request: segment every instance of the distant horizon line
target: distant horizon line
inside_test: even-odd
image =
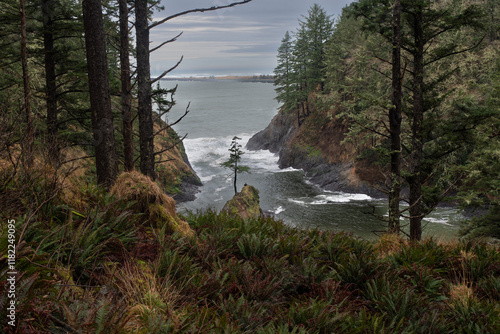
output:
[[[258,75],[198,75],[176,76],[168,76],[161,79],[164,80],[171,80],[169,81],[176,80],[231,80],[254,81],[259,81],[274,82],[275,76],[271,74],[260,74]]]

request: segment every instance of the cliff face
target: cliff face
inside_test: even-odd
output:
[[[176,202],[183,202],[190,201],[195,199],[195,194],[199,191],[198,188],[202,184],[192,167],[185,152],[184,147],[177,134],[174,130],[170,129],[162,132],[155,140],[155,150],[159,151],[165,148],[171,148],[161,155],[160,160],[164,161],[157,166],[158,181],[163,187],[168,195],[172,196]],[[156,124],[156,132],[161,124]]]
[[[383,181],[383,176],[377,166],[361,160],[357,160],[355,147],[351,144],[342,142],[349,127],[335,117],[336,111],[322,111],[314,110],[302,125],[298,127],[296,111],[288,112],[281,110],[272,120],[267,128],[254,135],[247,144],[247,150],[268,150],[279,155],[279,168],[285,168],[292,167],[298,169],[303,169],[310,181],[327,190],[355,193],[364,193],[373,196],[382,196],[382,194],[374,189],[372,185]]]

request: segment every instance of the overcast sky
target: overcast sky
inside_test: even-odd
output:
[[[169,21],[151,30],[151,48],[183,31],[183,35],[175,42],[168,44],[151,54],[151,66],[152,75],[158,75],[175,64],[184,55],[184,60],[178,68],[170,74],[171,76],[222,75],[230,74],[237,75],[271,74],[276,64],[277,50],[286,31],[295,32],[298,26],[298,19],[307,14],[308,10],[315,2],[324,8],[333,18],[337,18],[343,8],[353,0],[254,0],[249,3],[231,8],[210,12],[189,14]],[[189,9],[209,7],[228,4],[234,1],[226,0],[185,0],[179,1],[161,0],[166,10],[153,15],[155,20]]]

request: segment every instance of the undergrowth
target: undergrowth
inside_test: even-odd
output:
[[[168,232],[164,226],[148,226],[146,219],[130,208],[136,203],[119,200],[95,188],[86,189],[88,210],[78,210],[62,202],[58,196],[45,195],[36,201],[44,205],[42,210],[21,201],[11,208],[17,216],[16,229],[23,234],[18,242],[16,268],[18,272],[16,328],[19,332],[42,333],[428,333],[497,333],[500,329],[500,253],[498,249],[479,241],[439,243],[431,239],[412,244],[398,238],[383,238],[374,244],[343,233],[293,228],[271,218],[243,220],[227,214],[211,211],[187,214],[184,218],[195,232],[195,237]],[[4,292],[7,276],[6,229],[2,221],[0,287]],[[0,318],[6,319],[7,296],[3,292],[0,297]],[[13,329],[6,324],[1,330],[7,332]],[[50,183],[35,187],[53,187]]]

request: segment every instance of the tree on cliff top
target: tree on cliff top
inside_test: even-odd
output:
[[[278,50],[278,65],[274,71],[276,77],[275,82],[278,101],[283,102],[285,109],[289,109],[298,108],[298,124],[301,125],[310,112],[309,103],[309,95],[319,87],[320,91],[324,90],[326,74],[326,55],[327,43],[333,32],[333,20],[320,5],[315,4],[310,9],[307,16],[303,20],[299,20],[299,27],[295,33],[293,40],[287,31]]]

